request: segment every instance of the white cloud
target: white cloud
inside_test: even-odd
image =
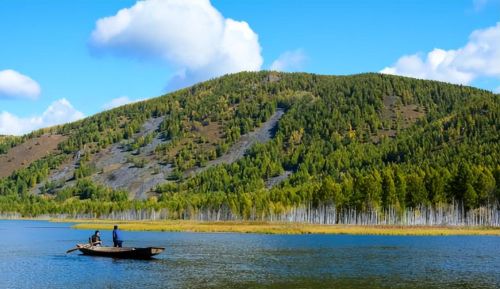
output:
[[[469,84],[474,80],[480,77],[491,77],[500,78],[500,22],[494,26],[472,32],[466,45],[454,50],[445,50],[437,48],[428,53],[425,58],[418,54],[404,56],[399,59],[394,66],[385,68],[380,72],[388,74],[394,74],[419,78],[439,80],[444,81],[461,84]]]
[[[183,85],[228,73],[243,71],[252,71],[260,69],[263,61],[258,36],[246,22],[225,18],[212,6],[209,0],[148,0],[138,2],[130,8],[121,9],[116,15],[99,19],[91,36],[91,46],[95,51],[103,53],[107,52],[119,55],[165,61],[180,73],[172,80]],[[171,81],[170,86],[177,85]]]
[[[130,97],[124,96],[121,97],[115,98],[103,105],[103,109],[111,109],[117,107],[134,102],[128,98]]]
[[[500,86],[499,86],[495,88],[494,92],[500,94]]]
[[[14,70],[9,69],[5,70],[0,70],[0,99],[5,98],[36,99],[40,94],[41,90],[39,84],[31,78]]]
[[[479,11],[483,9],[486,5],[488,2],[488,0],[473,0],[473,6],[475,11]]]
[[[496,4],[496,5],[500,4],[500,1],[498,0],[473,0],[472,2],[473,6],[473,10],[476,12],[479,12],[483,10],[488,6],[491,6],[491,4]]]
[[[21,135],[37,129],[78,120],[84,117],[84,114],[73,107],[67,99],[63,98],[52,103],[41,115],[23,118],[24,117],[19,117],[6,111],[0,112],[0,134],[13,135]]]
[[[102,108],[106,110],[114,108],[128,104],[146,100],[149,98],[145,98],[131,99],[127,96],[122,96],[113,99],[103,105]]]
[[[307,58],[305,54],[301,49],[291,51],[287,51],[281,54],[271,65],[270,69],[277,71],[297,71],[301,69],[303,65]]]

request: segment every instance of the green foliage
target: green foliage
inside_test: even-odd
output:
[[[141,157],[128,157],[127,160],[127,162],[133,164],[133,166],[139,168],[143,168],[145,167],[147,163],[146,159],[145,159]]]
[[[7,153],[8,150],[18,144],[23,142],[25,139],[25,138],[13,136],[1,136],[0,134],[0,155],[3,154]]]
[[[94,152],[121,141],[127,143],[130,150],[137,151],[151,142],[156,133],[168,141],[155,149],[156,156],[173,165],[174,171],[166,182],[155,188],[161,199],[158,203],[122,200],[106,189],[93,184],[86,178],[94,172],[83,162],[75,172],[77,186],[61,189],[46,185],[44,193],[55,195],[55,200],[27,196],[28,191],[47,177],[50,169],[58,164],[47,161],[68,156],[51,156],[0,181],[0,193],[9,204],[20,200],[20,210],[28,210],[26,204],[39,203],[38,212],[46,210],[69,210],[81,202],[80,212],[88,210],[106,210],[136,206],[165,207],[179,216],[189,211],[202,208],[227,209],[243,217],[255,214],[284,211],[294,206],[334,204],[339,209],[357,208],[361,210],[412,207],[461,201],[467,209],[500,201],[500,108],[500,96],[475,88],[387,75],[371,74],[338,77],[296,73],[274,73],[272,79],[269,72],[244,72],[215,79],[154,99],[109,110],[77,122],[55,128],[55,132],[68,135],[68,139],[59,146],[65,153],[72,154],[81,150]],[[211,167],[189,178],[183,178],[185,172],[195,167],[203,167],[211,160],[224,155],[239,138],[270,118],[278,107],[286,110],[271,141],[253,146],[238,162]],[[391,119],[384,116],[384,97],[394,97],[396,107],[413,106],[420,117],[411,122],[401,109]],[[157,132],[138,137],[141,126],[149,118],[162,116],[163,120]],[[286,172],[292,172],[288,178],[273,188],[266,188],[266,182]],[[210,138],[197,131],[211,124],[217,124],[217,137]],[[110,202],[119,199],[118,203],[93,207],[88,204],[101,199]],[[128,160],[138,167],[145,167],[145,159],[137,157]],[[388,129],[394,129],[393,136],[387,136]]]
[[[275,138],[267,144],[255,145],[244,158],[233,164],[214,167],[182,182],[176,188],[160,186],[157,191],[207,195],[216,192],[239,195],[250,192],[255,199],[266,200],[265,208],[279,208],[311,203],[315,205],[333,203],[340,208],[354,207],[360,209],[402,208],[462,201],[467,209],[498,202],[498,181],[493,172],[498,165],[499,149],[499,97],[486,91],[436,82],[373,74],[360,75],[351,77],[328,77],[300,74],[283,74],[279,82],[262,84],[254,90],[263,89],[283,107],[288,110],[280,121]],[[383,97],[395,94],[403,105],[413,104],[425,111],[425,116],[406,128],[400,129],[395,137],[382,139],[379,143],[372,142],[370,137],[379,133],[382,127],[380,112],[383,107]],[[290,170],[294,172],[290,178],[271,190],[265,190],[264,181],[285,171]],[[225,141],[217,147],[217,156],[223,155],[228,148]],[[230,129],[225,131],[230,139],[238,134]],[[473,173],[464,172],[461,163],[465,163]],[[192,151],[188,147],[184,154]]]
[[[139,150],[141,148],[147,145],[152,142],[153,138],[155,137],[155,133],[150,133],[143,136],[141,136],[134,140],[130,143],[128,145],[128,150],[131,151]]]
[[[95,168],[90,165],[86,162],[80,161],[78,166],[75,170],[74,174],[74,178],[78,180],[89,176],[95,171]]]
[[[121,191],[116,191],[101,185],[95,183],[88,179],[82,179],[77,182],[75,186],[69,187],[59,191],[57,194],[57,198],[60,200],[65,200],[74,196],[77,196],[79,199],[84,200],[88,199],[96,201],[104,201],[119,202],[127,200],[128,196],[127,192]]]
[[[65,155],[50,155],[48,156],[36,161],[26,168],[20,169],[16,171],[10,176],[0,180],[0,195],[19,195],[23,196],[29,194],[29,191],[34,188],[36,184],[40,183],[48,177],[51,170],[56,168],[63,162],[66,157]]]

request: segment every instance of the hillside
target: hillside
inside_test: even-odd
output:
[[[77,122],[35,132],[23,137],[1,137],[0,145],[0,211],[30,215],[62,213],[100,215],[128,211],[155,211],[172,218],[232,218],[255,219],[286,215],[304,208],[307,213],[319,210],[338,221],[349,211],[395,217],[418,209],[459,208],[464,216],[480,207],[496,210],[500,199],[500,163],[499,158],[500,96],[475,88],[380,74],[364,74],[349,76],[323,76],[303,73],[245,72],[222,77],[153,99],[109,110]]]

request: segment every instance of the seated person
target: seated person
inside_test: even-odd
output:
[[[91,240],[90,240],[92,245],[95,246],[102,246],[102,242],[100,236],[100,232],[97,230],[96,230],[94,235],[91,236]]]

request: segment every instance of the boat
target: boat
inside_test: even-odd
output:
[[[161,247],[147,247],[143,248],[127,247],[115,247],[97,246],[93,246],[89,244],[77,244],[76,247],[79,251],[85,255],[97,256],[117,258],[132,259],[149,259],[156,255],[161,253],[166,249]]]

